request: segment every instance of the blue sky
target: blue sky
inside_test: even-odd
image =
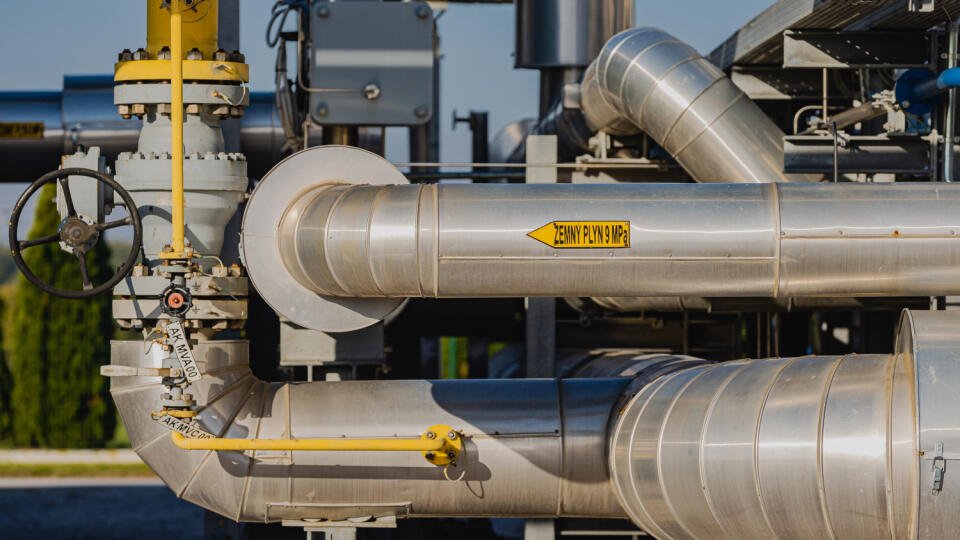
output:
[[[60,0],[32,0],[7,4],[0,22],[0,50],[4,51],[0,65],[0,90],[60,90],[64,74],[110,74],[117,52],[124,48],[135,49],[145,43],[145,4],[143,0],[87,0],[79,3]],[[538,77],[535,71],[513,69],[514,25],[513,5],[448,4],[447,12],[437,21],[443,56],[441,67],[441,158],[445,161],[469,161],[471,136],[465,124],[452,131],[450,118],[454,108],[462,114],[471,109],[490,111],[490,137],[509,122],[536,114]],[[636,25],[662,27],[706,54],[770,4],[773,0],[636,0]],[[274,0],[241,0],[241,49],[251,67],[251,88],[256,91],[272,90],[274,53],[264,43],[265,24]],[[1,186],[0,191],[0,213],[7,214],[21,187]],[[388,158],[405,161],[405,144],[388,144]]]

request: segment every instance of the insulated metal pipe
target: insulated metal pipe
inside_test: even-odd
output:
[[[695,49],[662,30],[648,27],[625,30],[610,39],[585,73],[581,88],[581,106],[589,127],[616,135],[623,135],[643,131],[664,147],[693,178],[700,182],[783,182],[820,180],[818,175],[788,174],[783,173],[783,134],[773,121],[737,87],[722,71],[700,55]]]
[[[789,358],[709,364],[692,358],[663,355],[606,355],[575,368],[574,375],[618,378],[539,380],[359,381],[286,384],[257,381],[247,368],[246,341],[200,341],[194,350],[203,378],[190,387],[199,405],[194,426],[221,437],[245,439],[346,438],[379,434],[386,440],[417,435],[426,423],[442,423],[463,429],[464,454],[445,471],[408,452],[194,451],[177,449],[166,426],[149,417],[160,405],[160,376],[114,376],[110,387],[135,451],[179,497],[238,521],[460,516],[533,517],[628,517],[657,538],[916,538],[952,538],[960,527],[960,478],[946,463],[960,459],[956,388],[960,380],[960,312],[905,312],[892,354]],[[113,341],[112,364],[157,369],[166,353],[156,347],[145,352],[139,341]]]
[[[694,358],[669,355],[617,355],[578,367],[581,379],[349,381],[284,384],[257,380],[249,370],[246,341],[202,341],[193,349],[203,378],[189,387],[199,407],[192,426],[238,443],[230,450],[198,451],[179,449],[166,425],[154,420],[149,413],[161,409],[161,377],[146,376],[112,377],[111,391],[135,451],[178,496],[237,521],[272,522],[287,519],[325,519],[334,521],[363,517],[499,516],[538,517],[626,517],[610,486],[606,459],[608,426],[632,379],[640,386],[666,373],[704,363]],[[464,446],[454,465],[442,468],[427,462],[419,452],[289,451],[298,439],[341,439],[378,437],[380,446],[407,444],[405,438],[418,437],[430,424],[445,424],[458,430]],[[112,365],[159,368],[166,353],[155,346],[146,353],[140,341],[112,341]],[[255,439],[271,439],[275,449],[259,448]],[[209,438],[195,444],[205,448]]]
[[[505,297],[558,296],[605,297],[650,296],[746,297],[926,296],[960,294],[960,189],[940,184],[829,184],[400,185],[370,186],[331,182],[319,185],[291,197],[275,231],[278,253],[288,274],[306,289],[325,297]],[[259,192],[277,181],[269,175],[252,197],[246,212],[262,212]],[[263,275],[250,270],[255,286],[278,278],[275,270]],[[248,251],[247,260],[265,255]],[[282,179],[282,165],[272,172]],[[244,230],[244,245],[252,233]]]
[[[958,443],[958,436],[948,428],[956,417],[944,401],[960,377],[960,337],[955,330],[960,318],[956,313],[905,311],[894,354],[788,358],[703,365],[668,374],[643,388],[624,408],[612,432],[609,462],[615,491],[633,521],[657,538],[955,538],[960,519],[955,510],[958,500],[945,474],[936,472],[945,461],[958,458],[950,449]]]

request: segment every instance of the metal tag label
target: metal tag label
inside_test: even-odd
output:
[[[630,221],[553,221],[527,234],[530,237],[556,249],[569,248],[630,248]]]
[[[180,419],[166,414],[158,417],[154,417],[154,420],[172,431],[175,431],[187,438],[198,439],[211,439],[216,437],[204,430]]]
[[[190,382],[194,382],[198,381],[202,378],[194,356],[181,323],[169,323],[166,330],[169,344],[175,353],[180,364],[185,378]]]

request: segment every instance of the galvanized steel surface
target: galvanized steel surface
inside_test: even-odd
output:
[[[932,493],[932,459],[939,441],[945,449],[956,449],[956,385],[960,377],[960,350],[956,330],[960,322],[958,313],[904,312],[896,354],[787,358],[704,365],[668,374],[642,389],[623,410],[611,435],[610,464],[614,488],[633,522],[660,538],[956,538],[960,517],[956,511],[960,480],[944,476],[947,483],[939,494]],[[958,453],[950,451],[945,459],[957,459]]]
[[[581,105],[588,125],[593,129],[602,129],[614,134],[628,134],[642,130],[667,150],[694,179],[701,182],[767,182],[816,181],[821,177],[813,175],[790,175],[783,173],[782,133],[772,120],[729,80],[721,70],[699,55],[697,51],[664,31],[654,28],[635,28],[619,33],[609,40],[587,71],[581,86]]]
[[[928,296],[960,293],[960,190],[941,184],[835,185],[831,184],[529,185],[422,185],[366,186],[326,183],[300,196],[274,197],[276,204],[290,207],[282,222],[277,240],[283,265],[304,289],[329,297],[687,296],[732,297]],[[629,247],[556,249],[527,235],[556,220],[582,222],[601,220],[629,221]],[[278,167],[261,185],[283,185],[288,172]],[[253,282],[260,288],[264,278],[251,271]],[[250,207],[257,206],[259,193],[255,193]]]

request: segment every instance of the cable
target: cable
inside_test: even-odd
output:
[[[248,90],[242,77],[232,66],[224,63],[219,63],[214,66],[231,74],[239,80],[242,90],[241,98],[236,102],[231,101],[229,98],[222,93],[217,91],[214,92],[214,96],[219,97],[231,106],[241,106],[243,102],[248,96]]]
[[[282,34],[282,30],[289,12],[294,7],[282,0],[278,0],[274,5],[271,11],[271,16],[267,25],[265,38],[267,46],[271,48],[275,46],[279,43]],[[280,21],[275,34],[271,36],[274,24],[278,19]]]

